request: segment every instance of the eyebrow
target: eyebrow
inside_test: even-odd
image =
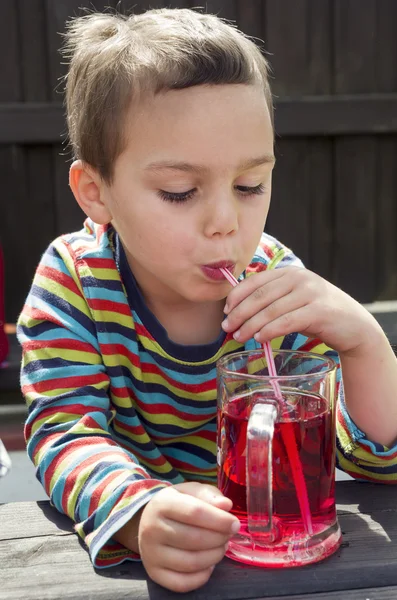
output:
[[[192,164],[184,162],[164,161],[160,161],[151,163],[145,167],[145,171],[156,171],[168,169],[171,170],[177,170],[185,172],[203,173],[209,171],[208,167],[201,165]],[[261,165],[275,162],[275,157],[271,154],[267,154],[256,158],[249,159],[240,164],[237,169],[244,171]]]

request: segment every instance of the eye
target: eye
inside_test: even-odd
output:
[[[177,202],[181,203],[190,200],[198,189],[194,188],[185,192],[170,192],[163,190],[158,190],[158,194],[164,201],[171,202]]]
[[[265,187],[262,183],[258,185],[253,187],[247,186],[235,186],[235,190],[236,188],[240,194],[244,196],[256,195],[260,195],[264,193],[265,191]]]

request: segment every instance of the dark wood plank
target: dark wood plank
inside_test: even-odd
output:
[[[336,208],[337,206],[335,257],[337,266],[335,278],[337,285],[363,302],[369,302],[376,298],[376,222],[378,178],[377,165],[377,140],[366,135],[355,138],[340,138],[335,141],[336,195]],[[374,83],[376,79],[376,56],[379,40],[376,31],[376,0],[367,0],[361,3],[358,12],[356,0],[334,0],[335,35],[334,39],[335,57],[335,92],[338,94],[374,92]]]
[[[297,99],[291,99],[281,96],[275,101],[276,109],[275,115],[276,125],[276,134],[282,136],[315,136],[320,137],[328,135],[336,136],[362,134],[389,134],[397,132],[397,93],[379,93],[377,94],[349,94],[333,96],[307,96]]]
[[[344,590],[342,594],[340,591],[336,592],[307,594],[303,594],[283,596],[282,600],[395,600],[397,597],[397,586],[389,586],[385,587],[370,588],[354,590]],[[267,597],[266,600],[279,600],[274,596],[272,597]],[[256,598],[251,600],[265,600],[265,596],[260,598]]]
[[[0,239],[3,249],[5,264],[4,268],[5,276],[5,306],[6,320],[15,313],[14,308],[20,301],[20,294],[18,288],[18,282],[11,268],[13,250],[20,254],[20,249],[14,241],[16,217],[14,206],[15,199],[20,200],[24,174],[22,166],[23,157],[17,148],[1,145],[0,150],[0,167],[2,194],[1,202]],[[0,70],[2,75],[0,79],[0,103],[7,102],[17,102],[22,100],[22,95],[20,71],[20,62],[19,41],[16,3],[6,3],[2,8],[2,15],[0,21]]]
[[[324,277],[332,280],[333,274],[333,217],[332,146],[328,140],[281,140],[276,143],[276,154],[277,162],[274,173],[272,200],[266,230],[277,237],[294,251],[303,261],[307,267]]]
[[[21,143],[32,144],[59,143],[62,135],[65,131],[65,126],[64,109],[60,103],[38,102],[23,102],[18,103],[4,103],[0,104],[0,143],[5,144]],[[48,89],[47,81],[44,86],[44,89]]]
[[[272,86],[277,97],[295,96],[300,97],[305,94],[328,94],[331,90],[330,68],[331,56],[330,0],[318,0],[314,2],[307,0],[267,0],[265,14],[265,46],[267,51],[271,53],[270,61],[274,71],[275,79]]]
[[[397,172],[396,168],[397,160],[397,136],[378,139],[378,179],[379,185],[377,199],[377,230],[376,235],[379,260],[377,262],[377,283],[376,298],[380,300],[390,298],[397,298],[397,272],[396,268],[397,248],[397,240],[395,224],[397,220]],[[397,3],[392,0],[385,0],[376,4],[377,18],[377,33],[378,37],[376,70],[378,91],[384,93],[391,93],[397,91],[397,61],[390,58],[397,55]]]
[[[361,302],[371,302],[376,299],[376,271],[379,258],[376,251],[376,219],[378,186],[376,141],[365,136],[360,138],[341,138],[335,141],[335,160],[336,178],[335,182],[336,212],[335,275],[334,282],[340,287]]]
[[[225,559],[217,567],[208,584],[199,590],[179,597],[191,600],[207,600],[212,597],[220,600],[257,599],[286,597],[295,598],[309,597],[331,600],[342,597],[351,600],[364,600],[366,590],[379,588],[380,583],[384,589],[397,587],[397,512],[394,487],[344,482],[337,484],[339,516],[344,536],[344,546],[332,557],[322,563],[299,569],[261,569],[250,567]],[[140,564],[125,563],[117,567],[94,572],[87,554],[82,548],[76,536],[70,533],[70,523],[46,502],[36,503],[18,503],[0,506],[0,548],[0,575],[5,598],[16,598],[17,592],[27,600],[39,598],[125,598],[128,592],[129,597],[156,600],[176,598],[174,594],[148,580]],[[384,600],[393,596],[382,594]],[[40,595],[44,589],[48,596]],[[334,593],[327,598],[326,592]]]
[[[0,70],[1,74],[0,83],[0,102],[14,102],[22,99],[22,94],[20,72],[20,39],[18,33],[17,11],[18,7],[17,2],[7,2],[2,4],[1,8],[0,31]]]
[[[361,94],[359,95],[322,96],[309,96],[293,99],[282,97],[275,99],[276,136],[287,137],[321,137],[333,135],[378,134],[389,134],[397,132],[397,94]],[[39,102],[27,103],[0,103],[0,143],[56,143],[65,138],[66,129],[63,105],[59,102]]]
[[[396,234],[397,212],[397,139],[392,137],[378,140],[376,206],[376,292],[375,296],[376,300],[383,300],[397,298],[397,271],[396,267],[397,251],[397,238]],[[397,342],[397,320],[395,317],[395,335],[393,339]]]
[[[15,322],[24,304],[40,256],[53,236],[54,231],[51,198],[52,190],[51,183],[51,164],[48,150],[44,148],[38,148],[34,151],[28,150],[22,147],[14,147],[12,152],[5,147],[0,147],[0,171],[2,175],[2,184],[11,193],[5,213],[0,225],[0,236],[4,245],[6,281],[6,319],[10,322]]]
[[[23,97],[25,101],[36,102],[44,102],[50,99],[48,84],[48,65],[46,49],[46,28],[44,6],[42,0],[19,0],[18,5],[18,17],[19,21],[21,64]]]
[[[307,156],[308,148],[306,140],[282,140],[277,141],[275,149],[276,161],[273,177],[271,206],[265,230],[278,238],[286,245],[292,249],[305,264],[309,263],[310,253],[310,194],[307,188],[311,181],[307,178],[310,168]],[[290,187],[293,180],[293,188]]]
[[[219,17],[229,19],[235,21],[237,20],[237,0],[207,0],[204,4],[206,12],[218,15]]]
[[[267,0],[265,14],[265,44],[275,76],[272,87],[277,99],[275,112],[276,150],[277,163],[274,175],[273,196],[269,220],[266,228],[294,251],[308,267],[328,278],[332,276],[331,251],[333,240],[332,229],[333,219],[329,218],[332,213],[332,143],[330,139],[310,140],[306,137],[312,126],[316,127],[316,109],[322,102],[315,94],[329,94],[331,90],[330,55],[331,49],[329,0],[314,2],[307,0],[289,0],[282,2],[275,0]],[[301,139],[287,139],[304,121],[308,127],[300,131]],[[330,111],[326,110],[324,122],[329,122]],[[299,115],[295,102],[299,98]]]
[[[50,74],[51,96],[53,101],[59,101],[63,96],[63,84],[62,79],[66,71],[66,66],[61,59],[59,49],[62,43],[61,33],[65,31],[66,22],[71,18],[83,14],[79,0],[65,0],[61,3],[51,0],[46,0],[46,15],[48,31],[48,48],[50,60]],[[68,184],[68,172],[70,164],[70,153],[67,147],[58,144],[53,147],[54,196],[56,220],[55,228],[58,235],[80,229],[85,217],[73,197]],[[100,0],[96,3],[99,11],[104,6]],[[86,7],[93,9],[92,4],[84,3]]]

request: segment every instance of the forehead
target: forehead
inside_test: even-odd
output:
[[[273,132],[270,115],[264,92],[256,85],[224,85],[198,86],[180,90],[169,90],[144,99],[137,105],[130,108],[125,130],[127,146],[126,152],[137,161],[146,165],[158,161],[177,160],[181,162],[196,162],[202,164],[217,162],[233,163],[245,161],[254,157],[273,156]]]

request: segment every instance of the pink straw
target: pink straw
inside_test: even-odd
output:
[[[312,521],[305,480],[301,463],[298,452],[292,421],[286,421],[282,432],[283,441],[287,451],[299,504],[301,514],[305,527],[306,531],[309,535],[313,535],[313,530]],[[271,377],[277,377],[277,373],[274,361],[272,349],[269,342],[265,342],[263,346],[269,373]],[[270,381],[276,397],[280,404],[281,410],[285,407],[282,395],[277,379]],[[219,268],[222,273],[232,286],[236,286],[239,282],[227,268]]]

